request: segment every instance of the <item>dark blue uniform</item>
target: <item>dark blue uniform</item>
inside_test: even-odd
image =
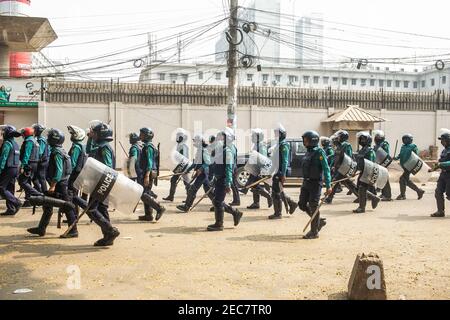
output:
[[[308,148],[307,152],[302,162],[302,168],[304,176],[304,179],[299,199],[299,208],[311,217],[314,215],[319,205],[324,178],[327,189],[331,189],[331,174],[327,156],[324,150],[318,147],[313,148]],[[311,223],[311,231],[312,235],[317,236],[323,224],[321,226],[320,212]]]
[[[445,206],[444,193],[449,201],[450,199],[450,147],[446,147],[442,152],[439,161],[439,165],[438,167],[442,170],[439,178],[435,192],[435,196],[438,210],[437,214],[443,216],[445,215]]]
[[[16,180],[18,176],[18,171],[20,163],[19,154],[19,147],[12,137],[5,140],[1,148],[0,155],[1,162],[0,165],[0,193],[6,200],[7,212],[5,213],[12,214],[16,214],[21,204],[19,200],[14,196],[15,190],[15,186]]]
[[[33,179],[36,174],[39,160],[39,145],[36,140],[32,137],[27,137],[24,141],[21,147],[20,152],[20,157],[21,167],[24,171],[19,175],[18,182],[22,189],[24,190],[26,199],[29,199],[30,196],[38,196],[42,194],[39,191],[33,188],[31,184]]]
[[[37,137],[37,141],[39,145],[39,159],[37,167],[36,173],[33,178],[33,183],[36,190],[42,193],[46,193],[48,189],[47,186],[46,177],[47,169],[49,164],[50,148],[45,138],[40,136],[41,137]]]

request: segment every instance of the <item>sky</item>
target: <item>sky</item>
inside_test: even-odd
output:
[[[135,80],[140,69],[135,67],[134,62],[148,54],[147,40],[149,31],[159,39],[157,50],[160,54],[157,58],[177,59],[177,33],[187,33],[180,37],[186,46],[182,54],[182,62],[197,61],[213,61],[214,43],[223,31],[227,22],[220,23],[220,19],[225,19],[228,0],[197,0],[193,1],[181,0],[131,0],[125,1],[89,0],[67,1],[41,0],[32,0],[32,15],[48,17],[59,37],[44,53],[52,59],[65,63],[74,63],[70,68],[84,71],[85,77],[107,78],[111,73],[92,70],[93,68],[112,64],[110,68],[126,79]],[[450,51],[450,22],[446,2],[441,0],[416,1],[382,0],[374,1],[352,0],[324,0],[304,1],[282,0],[282,13],[286,15],[282,23],[283,28],[290,29],[291,15],[300,16],[316,12],[322,13],[325,21],[325,43],[326,57],[332,61],[351,58],[364,58],[430,56],[445,54]],[[398,33],[375,30],[377,28],[434,36],[434,38],[414,36]],[[240,6],[245,6],[252,0],[240,0]],[[82,60],[96,58],[83,63],[76,63]],[[349,25],[365,26],[365,28],[356,28]],[[282,54],[289,55],[289,51],[282,50]],[[429,64],[434,58],[426,59]]]

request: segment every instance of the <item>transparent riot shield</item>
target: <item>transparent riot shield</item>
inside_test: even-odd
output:
[[[142,186],[131,180],[123,175],[92,158],[89,158],[86,163],[80,174],[74,183],[75,188],[83,190],[83,193],[89,194],[90,198],[101,201],[108,201],[110,207],[114,208],[121,213],[128,214],[132,213],[140,200],[144,190]]]
[[[376,163],[386,168],[388,168],[391,164],[393,160],[393,159],[383,148],[379,147],[376,153]]]
[[[357,168],[357,164],[351,157],[346,154],[345,153],[341,164],[338,169],[338,171],[341,175],[346,176],[354,176],[356,173],[358,169]]]
[[[421,183],[426,183],[430,180],[431,176],[431,173],[429,172],[430,168],[418,155],[413,152],[412,151],[410,159],[405,162],[403,166],[404,169],[414,175],[417,181]]]
[[[137,178],[136,167],[136,160],[133,156],[131,159],[126,159],[125,162],[124,168],[126,168],[126,170],[124,170],[125,175],[129,178],[131,179],[135,179]]]
[[[266,176],[271,175],[272,163],[271,159],[268,158],[259,153],[255,150],[253,150],[250,154],[249,159],[246,164],[244,168],[244,169],[252,175],[257,177],[263,175],[261,176]]]
[[[389,173],[387,169],[378,164],[368,160],[364,158],[364,168],[361,174],[360,181],[370,185],[374,186],[379,189],[383,189],[386,185],[389,180]]]
[[[176,166],[173,171],[174,174],[179,174],[186,173],[188,169],[192,166],[192,161],[191,161],[187,158],[177,151],[173,151],[172,156],[172,158],[171,156],[173,162]]]

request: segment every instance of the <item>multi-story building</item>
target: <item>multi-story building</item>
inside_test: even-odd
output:
[[[273,66],[263,66],[262,71],[258,72],[255,68],[239,70],[239,86],[248,86],[295,87],[300,88],[323,89],[330,88],[334,89],[359,91],[366,90],[379,90],[405,92],[428,92],[440,89],[450,92],[450,67],[440,71],[433,66],[420,70],[406,71],[402,68],[396,69],[389,67],[376,67],[369,65],[359,70],[353,65],[346,64],[339,68],[320,68]],[[180,84],[221,85],[227,85],[226,68],[224,64],[207,63],[203,64],[156,64],[148,67],[141,72],[140,83]]]
[[[314,67],[321,67],[323,64],[324,49],[323,51],[323,36],[324,32],[323,21],[323,17],[320,13],[315,13],[310,16],[306,16],[299,19],[296,24],[295,37],[295,54],[296,64],[303,67],[313,66]]]

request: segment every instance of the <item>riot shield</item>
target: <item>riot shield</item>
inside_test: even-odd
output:
[[[386,168],[388,168],[391,164],[393,160],[393,158],[382,148],[380,146],[376,152],[376,163]]]
[[[120,212],[128,214],[133,212],[137,204],[140,200],[144,190],[142,186],[131,180],[123,175],[92,158],[89,158],[74,184],[75,189],[83,190],[83,193],[89,194],[92,199],[97,200],[101,202],[108,201],[110,206]]]
[[[364,158],[364,168],[360,177],[360,181],[372,186],[374,186],[379,189],[383,189],[386,185],[389,180],[389,173],[387,169],[378,164],[368,160]]]
[[[179,174],[186,173],[188,169],[192,166],[192,161],[191,161],[177,151],[173,151],[172,156],[172,160],[176,165],[176,166],[173,171],[174,174]]]
[[[135,179],[137,178],[136,167],[136,159],[133,157],[125,160],[125,165],[124,167],[126,168],[125,173],[126,176],[131,179]]]
[[[338,171],[341,175],[350,177],[355,175],[358,169],[357,168],[357,164],[351,157],[346,154],[344,154],[344,156],[340,165],[338,169]]]
[[[429,181],[431,177],[431,173],[429,172],[430,168],[418,155],[413,152],[412,151],[410,158],[403,164],[403,168],[410,173],[415,176],[417,180],[421,183],[425,183]]]
[[[253,150],[250,154],[249,159],[244,167],[245,171],[249,172],[252,175],[257,177],[260,176],[268,176],[273,174],[272,170],[272,163],[271,159],[268,158],[259,153],[255,150]]]

